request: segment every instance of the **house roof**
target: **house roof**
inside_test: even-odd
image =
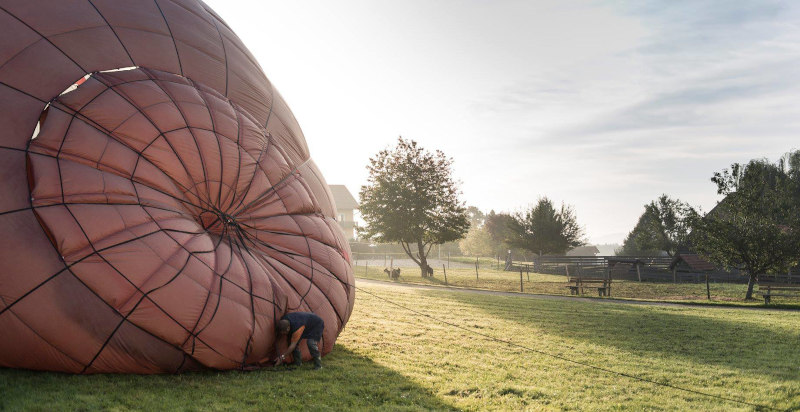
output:
[[[728,208],[731,201],[727,195],[722,200],[718,201],[716,205],[704,216],[707,217],[712,217],[718,215],[722,215],[723,219],[726,213],[726,209]]]
[[[701,271],[709,271],[715,269],[714,265],[699,255],[695,254],[677,254],[673,259],[669,266],[670,269],[672,269],[682,261],[686,263],[692,270]]]
[[[342,185],[329,185],[330,190],[333,195],[334,201],[336,205],[337,209],[356,209],[359,207],[358,203],[346,186]]]

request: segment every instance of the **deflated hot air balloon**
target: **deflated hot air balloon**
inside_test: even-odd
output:
[[[164,373],[207,368],[232,370],[270,358],[284,342],[276,342],[274,323],[289,311],[314,312],[325,320],[322,353],[329,353],[353,309],[354,293],[348,246],[334,219],[335,206],[326,183],[312,160],[297,121],[249,52],[231,30],[208,6],[197,0],[74,0],[22,1],[0,0],[0,323],[0,366],[80,373]]]

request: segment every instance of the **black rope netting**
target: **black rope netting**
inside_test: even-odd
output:
[[[222,198],[225,166],[221,139],[228,139],[241,148],[241,122],[248,114],[236,109],[237,136],[233,138],[218,131],[214,124],[215,116],[207,100],[211,94],[202,90],[189,80],[185,79],[202,99],[212,123],[211,130],[199,127],[188,120],[181,104],[167,86],[174,81],[158,78],[159,72],[140,68],[132,71],[145,74],[147,78],[116,82],[104,73],[93,74],[89,81],[101,82],[104,89],[79,107],[68,107],[59,98],[51,102],[47,110],[58,110],[70,117],[55,153],[40,143],[48,132],[47,115],[43,114],[40,134],[27,147],[29,175],[38,177],[34,159],[40,157],[55,160],[57,166],[60,201],[31,197],[31,207],[3,213],[31,210],[37,212],[49,208],[63,208],[73,220],[91,251],[85,255],[65,261],[66,267],[46,279],[17,300],[6,304],[0,314],[13,308],[15,304],[63,273],[69,273],[90,289],[72,268],[92,257],[98,258],[134,288],[139,296],[133,307],[124,314],[112,307],[122,318],[89,363],[84,365],[83,373],[89,368],[121,327],[143,302],[147,301],[188,334],[181,348],[191,340],[191,349],[185,355],[191,359],[198,341],[220,356],[225,356],[205,342],[200,335],[211,325],[218,311],[225,285],[237,288],[250,295],[251,331],[243,359],[227,359],[245,366],[256,326],[256,300],[267,302],[274,307],[272,318],[286,310],[311,309],[305,299],[315,286],[314,274],[324,269],[314,264],[310,237],[306,234],[294,213],[287,214],[295,223],[299,233],[269,230],[263,232],[275,235],[303,238],[307,252],[303,254],[260,240],[258,222],[250,222],[248,215],[273,196],[289,210],[279,191],[297,183],[305,189],[297,167],[263,193],[251,194],[254,182],[259,174],[269,182],[262,160],[270,149],[281,152],[264,130],[264,143],[257,156],[251,159],[255,165],[242,192],[230,187],[232,195]],[[136,154],[136,163],[127,178],[135,194],[135,202],[112,202],[106,194],[104,202],[77,202],[69,200],[77,194],[64,189],[64,162],[93,163],[95,168],[119,177],[119,171],[102,161],[107,145],[97,159],[80,157],[63,149],[76,122],[85,123]],[[165,235],[187,256],[181,267],[163,284],[144,290],[104,255],[118,247],[158,235]],[[216,289],[209,288],[200,314],[206,314],[209,303],[214,305],[209,317],[198,316],[192,328],[184,326],[152,298],[152,294],[168,286],[183,274],[192,259],[209,268],[218,278]],[[98,248],[95,244],[104,240],[92,237],[74,209],[88,205],[103,205],[113,207],[133,207],[141,209],[158,229]],[[138,110],[159,133],[141,149],[137,149],[85,113],[85,109],[106,93],[113,93]],[[181,190],[183,197],[148,183],[137,176],[141,163],[158,168],[146,155],[157,141],[165,142],[187,176],[192,177],[192,187],[171,176],[169,180]],[[124,93],[124,85],[145,82],[156,85],[180,115],[184,126],[180,129],[162,130],[156,121],[146,114],[147,107],[138,107],[135,101]],[[297,305],[288,308],[275,300],[275,283],[271,288],[273,296],[262,296],[253,290],[253,274],[246,258],[263,266],[257,268],[260,274],[268,273],[280,276],[284,287],[288,286],[299,298]],[[196,134],[202,131],[217,135],[219,176],[207,176],[206,158]],[[309,271],[307,289],[300,291],[285,275],[298,273],[269,255],[270,251],[292,259],[292,263]],[[154,211],[197,220],[200,231],[187,231],[168,227]],[[216,242],[210,250],[189,250],[177,234],[199,236],[212,234]],[[199,255],[217,253],[223,244],[228,251],[227,265],[220,270],[209,266]],[[189,151],[178,149],[168,136],[182,130],[188,131],[195,150]],[[249,281],[246,287],[227,278],[235,259],[242,263]],[[140,191],[144,188],[174,201],[183,208],[165,207],[163,202],[153,201],[151,193],[143,197]],[[196,171],[187,166],[187,154],[198,156],[202,176],[195,180]],[[238,151],[236,169],[236,182],[241,178],[242,157],[251,154],[244,149]],[[326,294],[322,293],[335,313],[341,327],[347,320]],[[38,216],[52,238],[52,232],[43,218]],[[318,211],[304,214],[320,218]],[[331,275],[348,288],[347,282]],[[201,185],[205,187],[202,192],[195,189]],[[211,187],[212,182],[218,184],[216,190]],[[244,204],[249,195],[253,199]],[[261,218],[270,219],[280,214]],[[35,185],[32,181],[29,188],[34,189]]]

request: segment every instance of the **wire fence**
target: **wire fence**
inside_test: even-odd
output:
[[[634,257],[616,257],[602,256],[594,257],[548,256],[525,261],[516,260],[512,261],[503,260],[499,256],[484,257],[455,256],[448,254],[442,256],[431,253],[426,261],[435,271],[444,265],[447,269],[457,269],[502,270],[513,272],[519,271],[568,276],[585,275],[593,276],[613,272],[609,274],[616,280],[631,280],[655,282],[692,283],[704,283],[707,274],[711,283],[747,283],[747,278],[737,271],[726,271],[718,269],[711,271],[695,271],[680,267],[673,269],[669,267],[672,258],[644,256]],[[387,268],[412,268],[419,267],[419,263],[404,253],[353,253],[353,266],[381,266]],[[800,271],[795,275],[800,282]]]
[[[748,277],[740,273],[716,271],[687,271],[676,266],[671,270],[667,262],[670,258],[639,257],[634,259],[613,257],[550,257],[528,261],[505,262],[497,258],[454,257],[440,259],[430,258],[427,262],[433,272],[424,276],[418,264],[404,254],[384,253],[380,254],[359,254],[354,261],[355,276],[372,279],[396,281],[407,283],[431,284],[493,290],[564,296],[574,294],[639,299],[673,301],[706,301],[743,302],[746,294]],[[792,304],[800,303],[800,296],[781,298],[773,303]],[[792,273],[787,282],[800,284],[800,275]],[[757,284],[754,288],[754,297],[761,298],[762,292]],[[576,279],[581,279],[579,286]]]
[[[428,265],[435,269],[440,269],[444,264],[446,268],[451,269],[473,268],[477,265],[479,269],[496,270],[502,270],[505,266],[505,262],[498,257],[472,257],[459,255],[431,253],[427,258]],[[420,266],[417,262],[409,257],[406,253],[373,253],[355,252],[352,254],[353,262],[353,266],[362,266],[366,263],[369,266],[381,266],[387,268],[399,267],[400,268],[412,268]]]

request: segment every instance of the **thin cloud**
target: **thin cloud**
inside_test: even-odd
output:
[[[401,134],[429,148],[441,149],[455,160],[456,177],[463,181],[466,201],[487,210],[513,210],[543,195],[574,205],[591,238],[628,232],[641,212],[641,206],[665,192],[708,209],[717,199],[708,177],[733,162],[758,157],[776,157],[795,146],[800,132],[800,107],[796,102],[800,86],[800,3],[771,1],[728,1],[670,0],[623,2],[607,0],[568,0],[555,2],[411,1],[395,2],[306,0],[298,2],[260,1],[245,7],[244,0],[208,0],[244,39],[291,106],[305,132],[313,157],[329,181],[357,188],[366,180],[365,161]],[[270,14],[272,23],[264,26],[257,17]]]

